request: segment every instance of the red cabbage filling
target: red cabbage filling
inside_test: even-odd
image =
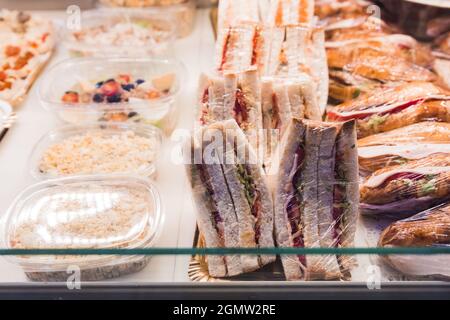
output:
[[[304,248],[304,240],[302,230],[302,226],[301,197],[297,189],[300,187],[300,181],[301,171],[297,169],[301,166],[305,156],[303,147],[299,147],[296,153],[296,161],[294,161],[293,169],[295,172],[292,181],[293,186],[293,190],[286,209],[291,229],[291,234],[293,237],[293,246],[297,248]],[[306,257],[303,255],[298,255],[298,260],[306,267]]]
[[[202,100],[201,101],[203,105],[200,117],[200,120],[199,120],[202,125],[205,125],[206,123],[206,119],[205,119],[208,114],[208,110],[207,106],[209,102],[209,92],[208,88],[206,88],[203,94]]]
[[[327,114],[328,119],[334,121],[345,121],[355,119],[365,119],[371,117],[371,116],[376,114],[382,116],[388,114],[394,114],[402,111],[410,107],[421,104],[425,100],[421,98],[422,99],[418,99],[407,102],[387,111],[378,113],[376,112],[364,112],[357,114],[345,116],[343,116],[338,113],[331,111]]]
[[[252,66],[258,63],[258,45],[260,38],[260,32],[259,28],[256,28],[255,33],[253,40],[253,48],[251,64]]]
[[[231,28],[230,28],[227,35],[225,42],[225,43],[222,54],[222,59],[221,64],[219,70],[220,71],[222,71],[226,62],[226,57],[230,40],[231,36]]]
[[[341,206],[346,202],[345,195],[345,190],[342,190],[342,186],[337,184],[334,188],[334,192],[333,197],[334,197],[333,202],[334,203],[332,215],[334,223],[333,224],[333,237],[335,240],[335,246],[338,247],[341,243],[341,228],[342,220],[344,212],[344,208]]]
[[[240,88],[236,92],[236,98],[234,107],[234,111],[235,119],[239,126],[243,124],[248,122],[249,116],[248,111],[246,107],[246,103],[244,94]]]
[[[202,164],[197,164],[196,169],[200,174],[200,178],[207,191],[209,196],[210,196],[209,200],[210,200],[209,206],[211,209],[211,213],[213,225],[219,236],[221,246],[224,246],[224,239],[223,220],[218,211],[216,203],[215,204],[213,200],[213,196],[214,192],[209,182],[210,180],[206,171]]]
[[[388,185],[391,181],[402,179],[407,179],[413,181],[417,181],[422,179],[426,176],[423,174],[406,172],[402,172],[404,173],[398,173],[391,176],[386,179],[380,187],[384,187]]]
[[[279,110],[278,99],[275,93],[273,94],[272,95],[272,103],[273,109],[272,116],[273,114],[272,123],[272,129],[279,129],[279,128],[281,124],[281,120],[279,114]]]

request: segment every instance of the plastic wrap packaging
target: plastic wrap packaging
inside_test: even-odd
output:
[[[167,6],[181,4],[187,2],[189,2],[185,0],[100,0],[99,2],[103,4],[108,6],[123,7],[136,7],[141,8],[155,6]]]
[[[334,103],[353,99],[364,93],[370,93],[377,89],[403,82],[422,81],[442,82],[433,71],[434,66],[434,58],[430,49],[410,36],[404,35],[400,29],[380,20],[380,8],[363,1],[342,1],[329,5],[328,9],[320,10],[317,4],[317,10],[322,18],[322,22],[326,24],[326,30],[328,64],[330,68],[330,97]]]
[[[305,73],[312,77],[317,87],[317,96],[319,100],[319,105],[323,113],[326,107],[328,92],[328,68],[326,60],[325,44],[324,39],[324,30],[318,26],[313,28],[303,25],[294,25],[296,26],[276,27],[267,32],[265,41],[266,45],[265,52],[264,74],[267,76],[286,77],[295,77]]]
[[[98,5],[102,8],[109,8],[127,14],[135,12],[143,12],[155,15],[161,15],[165,17],[170,17],[171,21],[176,25],[176,32],[179,37],[187,37],[193,30],[195,22],[196,10],[196,5],[195,0],[139,0],[135,1],[131,0],[129,1],[125,0],[100,0]],[[153,22],[150,18],[148,22]]]
[[[436,39],[433,44],[433,53],[436,58],[434,68],[445,84],[450,89],[450,31],[449,31]],[[450,25],[450,18],[448,18],[449,22]]]
[[[263,70],[267,54],[267,34],[268,30],[253,22],[239,22],[219,32],[216,47],[216,70],[225,73],[236,73],[243,72],[250,69],[255,68],[259,70]]]
[[[92,176],[83,178],[79,177],[51,180],[31,186],[19,195],[7,211],[2,228],[1,246],[8,249],[86,249],[143,248],[153,246],[161,230],[163,215],[159,193],[146,179],[119,176]],[[150,258],[142,256],[72,256],[18,256],[10,259],[15,263],[22,267],[29,279],[42,282],[67,281],[67,270],[76,266],[81,271],[81,281],[95,281],[109,279],[139,271],[148,264]]]
[[[437,36],[449,28],[448,22],[448,12],[450,8],[450,1],[434,0],[377,0],[376,3],[381,5],[384,9],[383,13],[385,18],[401,27],[406,32],[421,40],[429,40]]]
[[[315,83],[310,76],[303,74],[293,77],[280,78],[276,77],[264,77],[260,79],[257,70],[250,70],[239,74],[211,75],[203,75],[200,80],[199,93],[200,108],[199,121],[201,125],[210,124],[220,120],[234,119],[244,131],[254,148],[258,150],[259,158],[265,157],[263,161],[266,167],[270,166],[271,158],[279,141],[292,117],[302,119],[321,120],[322,114],[319,104]]]
[[[67,123],[78,125],[96,124],[100,122],[124,122],[150,124],[158,127],[169,135],[174,128],[178,117],[177,104],[177,98],[181,90],[181,86],[185,73],[184,65],[175,60],[117,58],[84,58],[64,61],[56,65],[48,71],[40,84],[39,91],[40,100],[46,109],[53,112],[59,119]]]
[[[0,67],[0,98],[15,106],[21,103],[41,70],[50,58],[53,52],[56,38],[56,34],[52,22],[33,14],[23,12],[0,9],[0,34],[1,38],[0,53],[0,57],[2,64]]]
[[[450,154],[445,152],[432,154],[427,157],[420,159],[408,161],[406,163],[388,167],[378,170],[373,173],[365,179],[360,188],[361,200],[360,208],[362,214],[373,215],[377,215],[382,214],[397,217],[411,216],[413,214],[450,200]]]
[[[240,0],[220,0],[218,8],[218,17],[217,26],[218,34],[222,34],[224,32],[228,29],[240,24],[243,22],[248,23],[258,24],[261,20],[260,11],[260,4],[265,1],[255,0],[248,0],[244,1]]]
[[[256,155],[242,131],[234,120],[228,120],[210,125],[201,129],[186,146],[187,173],[191,183],[194,201],[197,209],[197,221],[200,232],[204,238],[206,247],[217,248],[245,248],[274,247],[273,230],[273,206],[270,193],[263,176],[263,172]],[[206,256],[210,276],[217,277],[229,277],[256,270],[269,263],[275,261],[275,256]]]
[[[380,237],[379,244],[380,247],[448,247],[450,244],[450,205],[446,204],[426,211],[407,219],[395,222],[385,229]],[[416,255],[412,256],[404,255],[390,255],[383,258],[390,266],[404,274],[415,277],[422,277],[443,278],[450,279],[450,267],[449,269],[450,257],[447,255]]]
[[[380,89],[369,94],[364,94],[356,99],[328,109],[327,116],[328,120],[333,121],[343,121],[353,119],[357,120],[358,132],[358,137],[363,138],[375,134],[389,131],[419,122],[426,121],[450,122],[450,96],[448,90],[428,82],[412,82],[382,89]]]
[[[314,21],[314,0],[271,0],[270,3],[269,10],[266,23],[271,27],[279,27],[292,25],[303,24],[312,25]]]
[[[190,161],[187,166],[197,210],[198,226],[206,247],[267,247],[276,245],[282,247],[352,247],[356,230],[358,207],[358,171],[355,127],[353,122],[335,124],[293,119],[290,124],[281,146],[281,157],[273,165],[270,174],[269,189],[264,182],[264,176],[256,154],[234,120],[218,122],[201,130],[187,147]],[[283,256],[282,261],[286,280],[323,280],[350,279],[352,269],[356,263],[353,257],[330,255],[315,256]],[[274,261],[274,257],[260,258],[258,265],[246,257],[232,256],[223,257],[209,256],[207,260],[210,275],[214,277],[226,277],[256,270],[264,264]],[[275,234],[271,229],[273,225],[275,219]],[[247,219],[252,213],[255,218]],[[270,193],[274,195],[274,205]]]
[[[157,175],[157,163],[161,152],[162,134],[156,127],[122,123],[103,124],[82,126],[69,126],[53,130],[42,137],[34,148],[30,158],[30,172],[36,179],[45,179],[69,176],[75,176],[97,174],[128,174],[152,178]]]
[[[430,122],[422,122],[402,128],[364,138],[358,141],[358,149],[360,169],[362,173],[369,174],[375,171],[388,167],[399,165],[403,165],[411,161],[423,159],[436,154],[442,153],[450,156],[450,123]]]
[[[359,197],[358,188],[358,170],[355,122],[335,124],[306,120],[292,119],[280,145],[280,155],[274,163],[269,174],[274,197],[276,239],[278,247],[314,248],[353,247],[357,221]],[[356,262],[353,257],[332,255],[309,256],[281,256],[287,280],[324,280],[349,279]]]
[[[74,56],[113,57],[132,57],[136,58],[149,57],[165,57],[170,54],[176,33],[173,18],[169,15],[162,15],[156,12],[137,10],[126,12],[119,10],[91,10],[82,13],[81,20],[81,27],[73,29],[68,25],[63,34],[64,44]]]
[[[237,73],[253,68],[258,69],[261,74],[268,76],[296,76],[303,73],[309,74],[316,82],[322,96],[327,96],[328,78],[323,28],[312,28],[306,25],[293,25],[285,27],[269,27],[249,22],[242,22],[224,30],[218,37],[216,48],[216,70],[225,73]]]
[[[201,125],[206,125],[225,120],[234,119],[246,134],[253,146],[257,148],[259,144],[260,137],[258,136],[262,128],[261,95],[261,82],[257,70],[250,70],[239,74],[227,74],[223,75],[219,74],[205,75],[201,75],[199,89],[200,112],[198,120]]]

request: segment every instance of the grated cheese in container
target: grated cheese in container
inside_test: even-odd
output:
[[[51,131],[42,137],[34,149],[31,156],[31,174],[38,179],[45,179],[69,176],[99,174],[130,174],[145,177],[154,177],[156,173],[157,160],[161,151],[162,135],[159,129],[148,125],[144,126],[130,123],[107,123],[99,125],[69,126]]]
[[[46,181],[34,185],[28,188],[19,195],[7,211],[2,228],[1,244],[3,248],[12,249],[80,249],[145,248],[153,246],[162,228],[163,214],[159,192],[153,184],[144,179],[120,176],[92,176],[88,177],[73,177]],[[148,264],[149,258],[144,256],[128,255],[119,256],[107,255],[87,255],[83,256],[71,255],[29,255],[12,257],[11,261],[21,266],[29,279],[36,281],[66,281],[68,277],[67,270],[76,267],[80,269],[81,281],[93,281],[109,279],[139,271]]]

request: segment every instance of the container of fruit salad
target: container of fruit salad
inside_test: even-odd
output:
[[[166,56],[172,52],[173,41],[176,37],[176,28],[172,17],[163,15],[153,12],[138,10],[127,12],[116,10],[91,10],[81,13],[80,24],[74,23],[67,23],[62,35],[64,44],[72,55],[78,57],[88,56],[101,57],[161,57]]]
[[[176,106],[177,95],[179,95],[185,72],[184,65],[175,60],[118,58],[80,58],[63,61],[51,68],[42,79],[38,90],[40,99],[45,108],[55,113],[58,118],[67,123],[79,125],[101,122],[132,122],[157,126],[168,134],[172,131],[176,123],[178,114]]]
[[[1,247],[7,249],[54,249],[63,250],[62,254],[54,255],[22,255],[10,257],[11,262],[21,266],[28,278],[34,281],[65,282],[69,276],[78,270],[81,281],[96,281],[114,278],[140,271],[149,263],[149,256],[131,255],[74,255],[64,254],[65,249],[89,249],[93,250],[149,248],[154,246],[162,230],[164,215],[160,196],[156,187],[148,179],[120,176],[104,176],[72,177],[45,181],[31,186],[18,195],[3,217],[0,240]]]
[[[166,16],[171,18],[174,20],[176,28],[176,33],[178,37],[186,37],[192,32],[195,23],[196,7],[196,0],[99,0],[97,6],[102,9],[115,10],[122,10],[122,12],[131,12],[139,10]]]
[[[129,174],[144,177],[156,178],[158,159],[161,153],[162,134],[160,130],[154,126],[129,123],[111,123],[76,126],[65,126],[46,133],[35,146],[30,157],[30,172],[37,179],[53,179],[63,177],[102,174]]]

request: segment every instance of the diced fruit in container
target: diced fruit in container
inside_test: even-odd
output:
[[[159,91],[155,90],[150,90],[147,95],[149,99],[156,99],[160,98],[161,95]]]
[[[108,81],[103,84],[101,88],[102,93],[107,97],[116,95],[120,91],[121,87],[119,83],[113,80],[112,81]]]
[[[124,89],[126,91],[130,91],[135,88],[135,85],[130,83],[131,84],[126,84],[122,85],[122,89]]]
[[[3,81],[7,79],[7,74],[5,72],[1,71],[0,72],[0,81]]]
[[[107,121],[120,122],[124,122],[128,120],[128,115],[125,113],[122,112],[118,113],[109,113],[105,115],[106,122]]]
[[[172,87],[174,83],[175,79],[175,74],[171,73],[172,74],[167,74],[160,77],[154,78],[152,81],[153,86],[158,90],[162,92],[169,91]]]
[[[79,84],[82,90],[86,92],[93,91],[96,89],[92,82],[88,81],[84,79],[79,79]]]
[[[121,93],[110,96],[107,97],[107,102],[110,103],[117,103],[122,101],[122,99],[120,94]]]
[[[68,103],[78,103],[79,101],[79,96],[77,92],[71,91],[67,91],[62,98],[62,101]]]
[[[15,56],[19,54],[20,52],[20,47],[16,46],[8,45],[5,49],[5,55],[9,57]]]
[[[93,101],[97,103],[101,103],[104,102],[104,96],[102,94],[98,93],[93,96]]]
[[[140,85],[144,83],[146,81],[142,79],[137,79],[136,82],[136,84]]]
[[[127,84],[130,83],[131,79],[131,76],[126,74],[120,74],[118,77],[119,82],[123,84]]]
[[[12,85],[12,83],[6,81],[1,83],[0,84],[0,91],[7,89],[11,89]]]

